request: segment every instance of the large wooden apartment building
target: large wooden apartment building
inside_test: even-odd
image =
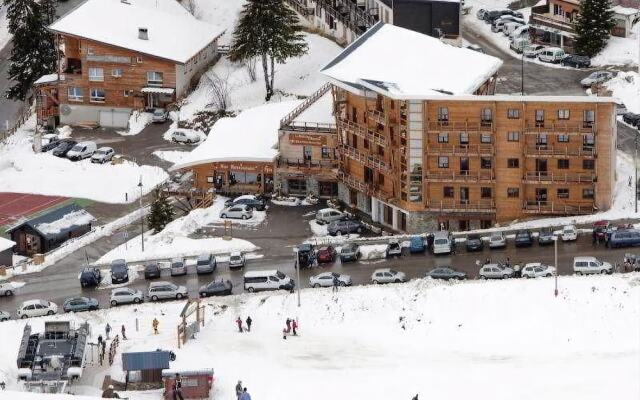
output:
[[[88,0],[49,26],[50,30],[56,34],[61,53],[58,65],[58,71],[36,82],[38,116],[40,124],[93,124],[109,127],[126,127],[132,110],[165,107],[186,95],[188,90],[218,55],[217,41],[223,32],[216,27],[199,21],[176,2],[171,11],[134,4],[135,0],[128,1],[114,0]]]
[[[610,98],[574,97],[493,96],[495,75],[502,62],[490,56],[447,45],[433,38],[390,25],[378,24],[357,40],[321,71],[332,81],[338,129],[339,151],[341,160],[339,194],[341,200],[371,215],[373,220],[401,231],[419,232],[442,227],[457,230],[489,227],[498,222],[543,215],[572,215],[604,210],[611,206],[615,176],[616,129],[614,104]]]

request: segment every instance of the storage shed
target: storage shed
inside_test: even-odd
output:
[[[158,383],[159,385],[162,381],[162,371],[168,369],[171,358],[171,351],[155,350],[157,351],[122,353],[122,367],[127,376],[127,382]]]
[[[211,390],[214,382],[214,373],[213,369],[202,369],[198,370],[178,371],[164,371],[162,375],[163,379],[164,387],[163,397],[167,400],[173,400],[173,386],[178,374],[182,382],[181,388],[181,392],[184,399],[209,399]]]

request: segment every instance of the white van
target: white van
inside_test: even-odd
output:
[[[573,264],[573,270],[577,275],[596,274],[611,274],[613,271],[613,266],[609,263],[600,261],[594,257],[586,256],[580,257],[574,257]]]
[[[451,235],[448,231],[439,231],[434,233],[433,243],[432,248],[433,254],[452,254],[454,245],[454,240]]]
[[[83,141],[85,142],[80,142],[75,145],[72,149],[67,152],[66,157],[71,160],[80,160],[91,157],[95,152],[97,150],[97,146],[95,142],[91,141]]]
[[[322,223],[326,224],[343,219],[346,215],[340,211],[332,208],[326,208],[318,211],[317,212],[315,217],[317,222],[322,224]]]
[[[510,43],[510,49],[520,54],[530,45],[530,41],[526,38],[522,38],[518,37],[513,39]]]
[[[528,24],[526,25],[521,25],[515,29],[509,34],[509,38],[512,40],[522,37],[524,38],[528,38],[528,35],[530,26]]]
[[[295,284],[294,280],[277,270],[267,270],[263,271],[249,271],[244,274],[244,289],[250,292],[265,290],[279,290],[277,289],[291,290],[294,288]]]
[[[566,57],[566,55],[563,49],[555,47],[547,47],[538,53],[538,59],[544,62],[555,63],[559,62]]]
[[[503,26],[503,30],[502,31],[504,35],[510,37],[511,33],[515,31],[515,30],[520,27],[524,25],[518,22],[508,22]]]

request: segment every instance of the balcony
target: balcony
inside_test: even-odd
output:
[[[545,202],[528,201],[523,204],[523,212],[527,214],[563,215],[590,214],[597,211],[592,203],[575,203]]]
[[[577,135],[586,134],[590,134],[595,133],[594,124],[589,122],[583,122],[579,123],[575,122],[569,122],[563,123],[538,121],[540,122],[532,122],[526,121],[525,126],[525,134],[561,134]]]
[[[429,182],[492,182],[495,178],[492,170],[481,170],[479,171],[426,171],[425,176],[425,180]]]
[[[528,157],[544,158],[557,157],[580,157],[593,158],[595,155],[595,147],[591,146],[557,146],[535,145],[528,145],[525,149],[525,156]]]
[[[386,121],[384,113],[380,111],[374,109],[371,109],[367,110],[367,117],[371,120],[381,125],[386,125]]]
[[[394,195],[382,189],[382,187],[374,183],[367,183],[359,180],[345,173],[341,172],[339,175],[340,180],[346,185],[353,189],[363,193],[369,196],[374,196],[380,199],[385,201],[390,202]]]
[[[493,130],[493,126],[492,122],[486,121],[478,122],[456,121],[439,121],[435,122],[430,122],[427,124],[429,132],[454,131],[471,132],[475,131],[490,132]]]
[[[387,173],[391,172],[390,168],[388,167],[386,163],[380,160],[376,157],[362,152],[352,147],[342,144],[344,145],[340,145],[338,149],[340,153],[350,158],[355,160],[368,167]]]
[[[459,213],[495,213],[495,203],[491,200],[469,201],[457,200],[452,199],[448,200],[428,200],[426,206],[429,211]]]
[[[338,121],[338,127],[343,130],[353,133],[360,137],[378,145],[385,147],[387,146],[387,141],[385,137],[381,134],[368,129],[358,124],[346,119],[340,118]]]
[[[427,150],[427,154],[432,155],[449,155],[454,156],[459,155],[464,156],[468,155],[487,156],[493,156],[494,152],[494,146],[485,144],[477,145],[452,145],[440,143],[429,143]]]
[[[565,18],[556,15],[556,16],[549,14],[536,13],[534,9],[530,17],[529,25],[537,25],[554,29],[558,30],[572,34],[575,32],[573,27],[572,22]],[[546,12],[547,7],[545,7]]]
[[[338,167],[339,161],[336,159],[325,159],[321,160],[303,159],[298,159],[277,157],[276,162],[276,166],[279,168],[287,168],[296,169],[304,171],[311,170],[333,169]]]
[[[523,179],[524,183],[538,184],[565,183],[581,183],[588,184],[596,182],[596,175],[588,173],[568,173],[552,172],[536,171],[534,172],[527,172]]]

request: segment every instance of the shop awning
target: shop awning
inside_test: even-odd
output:
[[[172,95],[175,91],[176,90],[172,88],[152,87],[145,87],[141,89],[142,94],[143,93],[152,93],[167,94]]]

